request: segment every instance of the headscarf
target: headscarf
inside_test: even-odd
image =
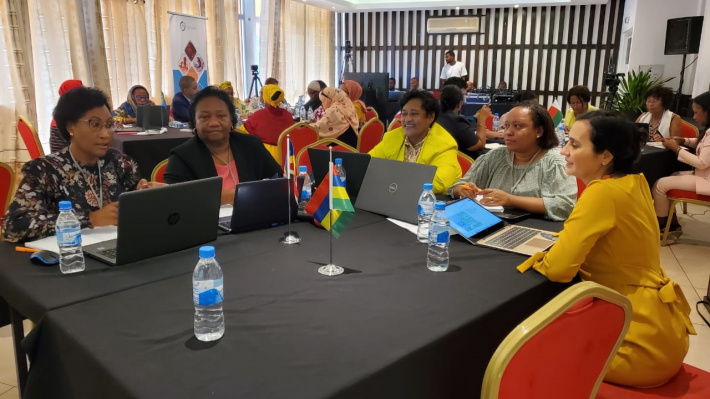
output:
[[[262,95],[264,103],[276,108],[283,102],[284,98],[284,94],[283,90],[274,84],[267,84],[262,91]]]
[[[65,80],[60,86],[58,90],[58,93],[60,97],[64,94],[70,90],[76,88],[84,86],[81,80]],[[56,127],[56,122],[53,118],[51,122],[51,127]]]
[[[367,107],[360,99],[362,95],[363,90],[360,84],[355,81],[351,80],[345,80],[341,85],[342,90],[343,90],[347,93],[349,98],[354,105],[357,103],[364,114]]]
[[[351,126],[356,133],[359,134],[358,128],[359,124],[357,116],[354,107],[347,94],[342,90],[330,87],[326,87],[320,94],[320,99],[325,112],[324,116],[314,124],[319,133],[319,136],[323,138],[337,138],[346,131]]]
[[[227,88],[231,88],[233,89],[232,83],[230,81],[226,81],[218,85],[218,89],[221,90],[226,90]]]
[[[140,85],[136,85],[131,87],[128,93],[127,97],[127,101],[122,104],[118,109],[114,111],[115,117],[124,118],[128,117],[133,118],[137,118],[137,106],[135,100],[134,92],[138,89],[144,89],[148,94],[148,90],[144,86]],[[148,103],[150,105],[155,105],[150,99]]]

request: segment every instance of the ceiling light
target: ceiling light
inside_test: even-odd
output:
[[[458,10],[461,8],[458,6],[456,6],[455,9]]]
[[[518,9],[519,7],[519,6],[517,3],[515,6],[514,4],[514,9]]]

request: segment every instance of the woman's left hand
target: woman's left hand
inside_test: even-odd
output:
[[[676,141],[672,138],[663,138],[661,142],[664,147],[671,150],[677,153],[680,147]]]
[[[167,185],[165,183],[157,182],[150,181],[150,182],[145,179],[141,179],[138,183],[136,187],[137,190],[159,187]]]
[[[483,197],[481,203],[487,206],[511,206],[510,202],[511,200],[511,195],[506,192],[499,189],[483,189],[480,193]]]

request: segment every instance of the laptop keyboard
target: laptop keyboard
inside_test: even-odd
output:
[[[105,257],[113,259],[116,259],[116,252],[117,254],[116,248],[106,248],[108,249],[103,249],[98,251],[99,254]]]
[[[540,231],[518,226],[514,226],[500,235],[486,242],[486,245],[498,247],[511,250],[517,247],[536,235]]]
[[[223,231],[227,232],[231,232],[231,220],[226,220],[228,221],[220,221],[218,224],[218,228]]]

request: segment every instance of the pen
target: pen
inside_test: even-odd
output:
[[[15,249],[15,251],[19,252],[23,252],[34,253],[39,251],[40,250],[21,246],[16,246]]]

